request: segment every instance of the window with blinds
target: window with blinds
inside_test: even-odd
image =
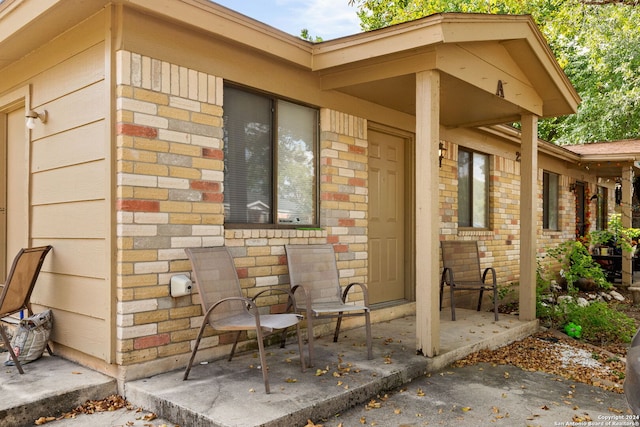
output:
[[[232,224],[256,224],[290,226],[312,226],[317,224],[317,190],[318,110],[263,94],[255,93],[231,86],[224,86],[224,152],[225,156],[224,189],[225,223]]]

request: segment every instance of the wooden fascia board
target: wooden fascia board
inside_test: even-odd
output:
[[[554,79],[558,88],[562,93],[569,104],[572,108],[572,113],[576,112],[577,108],[581,101],[580,97],[571,82],[558,63],[557,59],[551,50],[545,38],[532,21],[528,24],[532,27],[531,36],[527,39],[540,59],[540,61],[545,67],[550,76]],[[535,38],[535,43],[530,39]]]
[[[400,54],[404,52],[417,52],[428,47],[442,42],[442,34],[440,25],[436,25],[430,21],[425,21],[424,23],[407,26],[391,27],[385,29],[373,31],[314,45],[313,50],[313,71],[320,71],[368,60],[373,60],[390,55]]]
[[[544,106],[545,110],[541,117],[566,115],[575,113],[580,102],[580,97],[566,75],[557,62],[544,37],[531,17],[524,15],[517,16],[505,15],[446,14],[446,19],[443,24],[443,43],[447,44],[486,41],[497,41],[507,46],[512,42],[525,40],[529,48],[528,53],[519,49],[511,50],[511,55],[519,62],[523,61],[523,56],[533,54],[534,58],[526,59],[537,61],[539,65],[547,74],[546,78],[553,82],[555,95],[543,97],[548,105],[553,101],[555,109],[547,112],[549,105]]]
[[[491,94],[496,94],[499,83],[501,81],[505,100],[541,117],[543,110],[543,100],[528,81],[524,81],[490,63],[486,59],[477,56],[460,45],[446,44],[438,47],[437,56],[437,68],[442,71]]]
[[[382,62],[370,63],[365,63],[365,65],[348,67],[322,73],[320,78],[322,90],[329,90],[374,81],[410,74],[430,69],[434,69],[436,64],[435,50],[431,51],[400,58],[390,59]]]
[[[234,41],[236,43],[248,46],[255,50],[261,51],[270,56],[275,56],[282,60],[307,68],[311,68],[312,57],[311,52],[313,44],[219,5],[206,0],[114,0],[118,3],[124,4],[171,21],[177,21],[211,35]]]
[[[556,158],[567,161],[572,163],[576,163],[580,161],[580,156],[577,154],[563,147],[541,139],[538,139],[538,151]],[[501,138],[507,139],[519,145],[521,144],[522,135],[520,131],[510,126],[502,125],[496,125],[477,128],[481,131],[495,136]]]

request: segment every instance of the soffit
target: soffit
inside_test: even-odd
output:
[[[0,69],[5,67],[34,51],[63,32],[74,26],[103,8],[107,0],[14,0],[5,2],[0,9]]]
[[[371,32],[320,44],[314,47],[313,69],[320,74],[323,89],[339,91],[414,115],[415,111],[415,87],[413,74],[425,70],[436,69],[441,71],[441,121],[446,126],[472,126],[519,121],[521,115],[530,113],[543,117],[561,116],[574,113],[580,100],[575,90],[561,70],[531,18],[526,16],[447,14],[438,14],[419,20]],[[500,83],[504,97],[498,96]]]

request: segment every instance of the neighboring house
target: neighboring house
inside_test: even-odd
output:
[[[550,245],[575,236],[577,195],[582,187],[594,193],[599,185],[612,189],[575,153],[537,139],[537,118],[573,114],[580,100],[529,16],[440,14],[393,27],[316,44],[294,37],[205,0],[5,0],[0,6],[0,165],[0,278],[19,247],[50,244],[55,248],[44,266],[32,300],[53,310],[55,352],[124,381],[185,367],[202,315],[197,295],[171,297],[168,284],[173,275],[191,273],[184,247],[231,246],[241,280],[249,296],[263,286],[288,285],[284,244],[332,243],[336,249],[342,281],[367,282],[376,320],[416,313],[418,349],[429,357],[439,353],[438,283],[440,274],[439,239],[479,239],[484,260],[496,266],[501,283],[519,282],[520,315],[525,321],[535,319],[535,257]],[[223,355],[230,336],[209,334],[197,355],[201,359]],[[621,159],[615,169],[623,177],[632,172],[633,158]],[[33,111],[47,116],[27,130],[24,117]],[[581,192],[578,205],[586,213],[590,202]],[[522,122],[522,132],[499,124]],[[630,192],[622,180],[623,198]],[[321,323],[316,334],[329,329]]]

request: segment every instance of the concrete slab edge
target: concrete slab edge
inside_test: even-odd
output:
[[[35,401],[19,406],[0,411],[0,427],[20,427],[33,426],[36,419],[40,417],[54,416],[57,417],[63,413],[68,412],[83,404],[88,400],[100,400],[117,393],[117,381],[113,379],[103,383],[90,386],[69,391],[62,394]],[[39,415],[34,417],[34,413]]]
[[[325,419],[333,419],[338,414],[357,405],[362,404],[382,393],[404,385],[421,376],[441,370],[456,361],[463,358],[472,353],[482,349],[494,349],[534,334],[539,330],[539,322],[535,320],[514,327],[499,334],[496,339],[467,345],[453,351],[431,358],[419,359],[410,362],[404,367],[361,386],[353,388],[343,394],[322,400],[315,404],[278,418],[260,424],[261,427],[281,427],[304,426],[310,418],[314,422]],[[229,427],[189,409],[167,401],[129,384],[126,385],[127,399],[134,404],[154,412],[160,417],[184,426]]]

